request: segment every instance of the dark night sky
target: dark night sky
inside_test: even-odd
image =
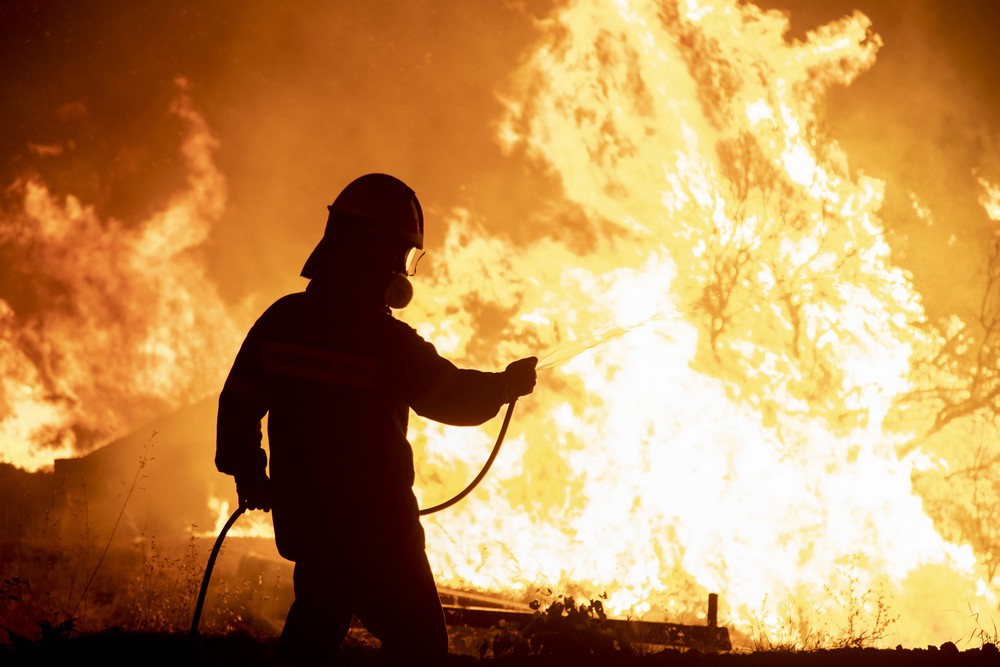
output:
[[[56,193],[77,195],[107,217],[138,221],[181,187],[185,176],[177,147],[182,127],[168,111],[178,75],[188,79],[191,97],[221,142],[215,158],[229,185],[227,213],[214,230],[206,255],[225,295],[234,299],[253,291],[270,296],[299,287],[298,268],[322,228],[326,203],[356,174],[372,170],[395,172],[416,187],[431,220],[453,205],[465,204],[482,213],[502,232],[518,236],[555,189],[536,166],[503,156],[495,143],[495,126],[502,110],[495,93],[538,36],[537,19],[549,15],[556,0],[495,3],[439,2],[194,2],[190,0],[14,2],[0,6],[0,76],[5,93],[0,104],[0,180],[5,186],[28,174],[39,174]],[[884,0],[768,0],[761,4],[791,11],[793,37],[858,8],[870,17],[885,42],[874,68],[847,89],[831,91],[825,113],[830,133],[847,149],[853,167],[890,181],[884,214],[899,263],[911,270],[931,309],[966,309],[975,302],[992,230],[975,198],[972,169],[999,182],[997,97],[997,3]],[[931,228],[913,219],[907,189],[914,188],[934,210],[940,223]],[[428,234],[432,247],[442,230],[431,223]],[[60,146],[61,155],[45,155],[39,146]]]

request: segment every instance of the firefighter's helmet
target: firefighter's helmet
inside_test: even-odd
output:
[[[316,277],[332,259],[335,242],[343,225],[366,226],[368,231],[389,235],[411,247],[422,249],[424,221],[420,204],[413,190],[400,180],[387,174],[372,173],[361,176],[347,185],[328,208],[329,215],[324,235],[304,265],[301,275],[310,279]]]

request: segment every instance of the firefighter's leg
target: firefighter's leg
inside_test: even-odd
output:
[[[348,632],[354,614],[348,600],[350,596],[344,594],[339,573],[332,572],[328,564],[297,562],[294,569],[293,582],[295,597],[279,639],[276,656],[281,662],[292,665],[327,665],[331,663]]]
[[[371,572],[364,578],[370,588],[357,599],[357,615],[366,628],[381,641],[382,662],[387,665],[419,665],[423,667],[445,666],[448,658],[448,639],[445,621],[433,575],[423,548],[412,548],[392,554],[392,561],[381,565],[379,572]]]

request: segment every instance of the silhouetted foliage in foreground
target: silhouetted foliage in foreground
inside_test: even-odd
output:
[[[507,667],[545,667],[559,665],[579,667],[653,667],[664,665],[715,667],[824,667],[831,666],[872,667],[941,665],[956,666],[1000,666],[1000,655],[995,644],[988,643],[979,648],[960,651],[951,641],[939,646],[930,646],[925,649],[835,649],[811,651],[778,651],[707,653],[696,650],[665,649],[644,654],[604,653],[599,656],[581,657],[576,651],[564,655],[556,651],[547,654],[477,658],[465,655],[451,655],[451,664],[458,666]],[[99,664],[105,667],[120,665],[142,665],[151,667],[191,665],[247,667],[269,666],[273,657],[275,638],[260,639],[242,632],[202,637],[191,647],[184,633],[144,633],[109,630],[97,633],[69,637],[52,634],[41,640],[0,645],[0,665]],[[379,665],[377,644],[354,637],[346,642],[336,664],[347,666]]]

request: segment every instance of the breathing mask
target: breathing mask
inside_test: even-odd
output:
[[[416,273],[416,267],[424,253],[415,248],[408,248],[404,256],[403,263],[403,270],[395,272],[384,291],[385,304],[390,308],[395,310],[404,308],[411,302],[414,292],[412,284],[408,278]]]
[[[407,275],[403,273],[396,273],[391,280],[385,290],[384,296],[386,305],[392,309],[401,309],[406,307],[412,299],[414,292],[412,285],[408,279]]]

